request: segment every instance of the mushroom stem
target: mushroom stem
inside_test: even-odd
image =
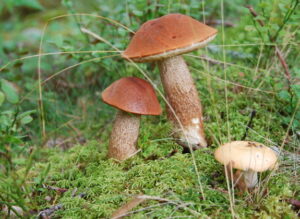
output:
[[[249,171],[244,171],[244,181],[246,185],[247,188],[251,188],[255,187],[258,182],[258,179],[257,172],[252,170],[247,170]]]
[[[119,110],[116,115],[113,126],[109,144],[108,157],[116,159],[121,161],[126,159],[134,155],[137,151],[136,144],[138,137],[139,133],[140,119],[140,115],[132,114]]]
[[[182,56],[178,55],[180,56],[175,56],[164,59],[158,62],[159,67],[163,86],[166,94],[167,99],[174,110],[175,113],[182,125],[183,129],[181,127],[173,112],[167,107],[168,118],[173,122],[176,135],[180,138],[181,143],[186,147],[190,144],[193,149],[197,149],[201,147],[206,147],[207,145],[205,138],[203,127],[202,110],[201,104],[198,95],[197,91],[190,73],[188,68]]]

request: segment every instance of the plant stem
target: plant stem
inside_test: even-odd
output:
[[[249,128],[251,128],[253,119],[255,117],[256,113],[256,112],[257,111],[253,110],[250,115],[250,118],[245,131],[244,135],[241,140],[245,140],[247,136]]]

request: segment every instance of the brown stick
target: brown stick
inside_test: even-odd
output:
[[[257,13],[251,5],[248,5],[244,7],[248,8],[253,17],[257,17],[259,15]],[[263,21],[259,19],[257,19],[257,22],[262,26],[264,26],[265,25]]]
[[[63,193],[67,191],[68,191],[68,189],[62,188],[57,187],[43,184],[43,187],[47,189],[57,191],[55,192]]]
[[[207,25],[214,25],[212,26],[217,25],[223,25],[227,27],[233,27],[236,25],[233,23],[228,21],[216,20],[209,20],[205,22]]]
[[[200,55],[200,56],[199,58],[205,61],[207,61],[211,64],[216,65],[223,65],[221,66],[226,67],[226,63],[219,61],[215,59],[213,59],[208,56],[204,55]]]
[[[286,79],[287,79],[289,86],[290,88],[291,82],[291,75],[287,64],[281,52],[277,46],[275,46],[275,52],[277,56],[278,57],[280,62],[284,69]]]
[[[62,209],[63,207],[63,205],[62,204],[58,204],[56,205],[55,205],[40,212],[39,213],[37,216],[37,218],[41,218],[46,219],[50,218],[51,215],[57,211]]]
[[[298,210],[300,209],[300,201],[298,200],[293,199],[289,199],[288,202],[289,203],[292,205]]]
[[[63,204],[58,204],[53,206],[52,206],[49,208],[47,208],[41,211],[37,214],[37,218],[47,219],[51,218],[51,214],[52,215],[57,211],[62,210],[64,208]],[[85,198],[86,196],[86,194],[84,193],[80,193],[80,194],[76,196],[72,196],[73,198],[77,197],[81,198]],[[77,189],[76,190],[77,192]]]
[[[140,195],[139,198],[142,198],[146,200],[154,200],[160,202],[164,202],[175,205],[178,208],[180,208],[188,211],[195,216],[197,216],[198,219],[201,214],[194,210],[188,207],[188,205],[191,205],[191,203],[185,203],[180,201],[176,201],[163,198],[155,196],[144,195]]]
[[[140,198],[138,195],[131,200],[119,208],[113,213],[111,218],[113,219],[117,219],[122,218],[126,216],[127,216],[130,211],[141,203],[145,200],[144,198]]]

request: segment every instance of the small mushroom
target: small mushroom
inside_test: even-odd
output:
[[[215,38],[217,30],[206,25],[188,16],[180,14],[170,14],[144,23],[136,33],[132,39],[129,45],[122,55],[124,58],[132,60],[136,62],[149,62],[158,61],[162,82],[166,95],[167,99],[174,111],[174,114],[167,106],[168,118],[173,122],[175,131],[179,137],[181,144],[186,147],[189,145],[194,149],[207,146],[204,133],[203,126],[202,109],[196,88],[186,63],[181,55],[205,46],[209,42]],[[182,125],[178,123],[177,117]]]
[[[243,171],[241,178],[243,178],[243,182],[247,188],[251,188],[255,187],[258,181],[257,172],[263,172],[272,169],[276,167],[277,160],[277,156],[275,152],[271,149],[258,142],[244,141],[232,141],[234,142],[227,143],[219,147],[215,152],[215,156],[216,160],[226,166],[229,165],[233,168]]]
[[[140,115],[159,115],[162,111],[153,88],[148,82],[142,79],[134,77],[125,77],[113,83],[102,92],[102,100],[106,103],[118,109],[118,110],[113,126],[109,144],[108,155],[110,157],[121,161],[133,156],[137,152],[136,143],[139,135]]]

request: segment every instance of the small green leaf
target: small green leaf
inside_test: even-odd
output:
[[[134,10],[132,12],[134,15],[138,16],[138,17],[143,15],[143,12],[142,11]]]
[[[31,110],[24,112],[20,114],[19,114],[17,118],[20,120],[24,118],[25,117],[29,116],[31,114],[36,112],[36,110]]]
[[[5,99],[5,97],[4,93],[0,91],[0,107],[2,105]]]
[[[281,98],[282,100],[289,101],[291,97],[289,92],[285,90],[281,90],[283,91],[280,91],[278,95],[280,99]]]
[[[30,116],[25,116],[27,117],[22,118],[20,122],[21,122],[22,125],[24,125],[29,123],[34,119]]]
[[[35,9],[40,10],[44,9],[43,8],[43,6],[36,0],[19,0],[17,1],[16,1],[15,5],[17,6],[21,6]]]
[[[5,93],[7,100],[11,103],[15,104],[19,101],[19,97],[16,90],[11,83],[3,79],[1,81],[1,88],[4,93]]]
[[[294,84],[296,85],[291,85],[292,88],[295,94],[299,99],[300,97],[300,84]]]

